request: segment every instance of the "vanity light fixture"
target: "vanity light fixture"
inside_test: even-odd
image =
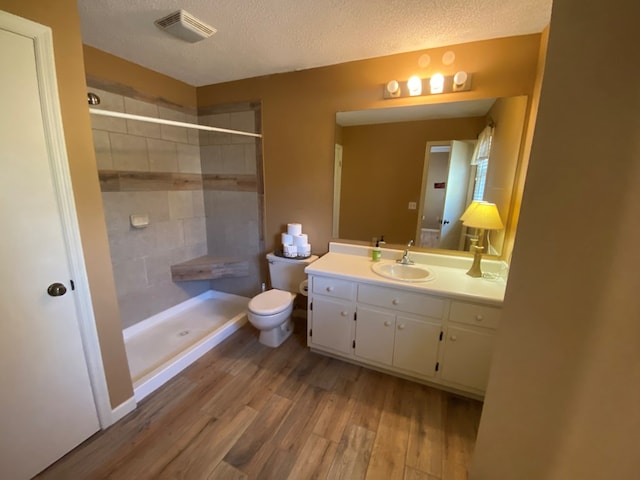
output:
[[[482,277],[481,264],[482,254],[484,250],[483,241],[485,230],[499,230],[504,228],[496,205],[493,203],[478,201],[474,201],[468,207],[461,217],[463,225],[469,227],[477,229],[477,236],[471,240],[471,250],[474,254],[473,263],[467,274],[472,277]]]
[[[453,77],[453,91],[459,91],[463,89],[467,82],[468,78],[468,74],[464,71],[458,71]]]
[[[429,82],[430,84],[430,94],[439,94],[443,93],[444,87],[444,76],[439,73],[435,73],[431,78]]]
[[[431,78],[422,79],[416,75],[411,77],[405,82],[395,80],[391,80],[384,85],[383,90],[383,98],[387,99],[396,98],[458,92],[467,91],[471,90],[471,84],[472,74],[463,71],[459,71],[454,75],[445,75],[438,73],[434,74]]]
[[[386,91],[390,97],[391,97],[395,98],[400,96],[401,91],[399,82],[396,80],[390,80],[386,85]]]
[[[413,76],[408,79],[407,84],[408,90],[410,96],[418,96],[422,95],[422,80],[417,76]]]

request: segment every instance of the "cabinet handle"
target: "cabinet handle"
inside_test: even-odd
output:
[[[332,292],[334,289],[335,288],[331,286],[327,286],[329,287],[326,287],[326,291],[328,292]]]
[[[392,302],[393,305],[398,305],[400,303],[398,299],[393,299]]]
[[[450,338],[451,341],[456,341],[457,339],[458,338],[454,335],[451,335]]]
[[[399,330],[403,330],[405,327],[405,325],[404,324],[400,324],[398,327]]]
[[[346,311],[341,311],[341,315],[343,316],[347,316],[348,314],[348,312]]]
[[[483,320],[483,316],[481,315],[476,315],[476,321],[481,322]]]
[[[384,326],[388,326],[387,327],[391,326],[391,322],[389,321],[385,321],[384,324]]]

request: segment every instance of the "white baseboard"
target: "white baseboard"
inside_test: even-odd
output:
[[[111,422],[108,426],[112,425],[121,419],[129,413],[136,409],[137,405],[136,399],[133,396],[127,400],[116,407],[111,411]]]

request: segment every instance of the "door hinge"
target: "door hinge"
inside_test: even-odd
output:
[[[439,341],[442,341],[443,339],[443,333],[441,330],[439,337]]]
[[[439,371],[439,362],[437,362],[435,366],[435,370],[436,372]]]
[[[309,336],[312,337],[312,329],[310,329],[309,332]]]
[[[354,348],[355,350],[356,343],[354,339],[352,343],[352,348]]]
[[[310,311],[313,311],[313,302],[311,302],[310,305]]]
[[[354,321],[358,320],[357,319],[357,312],[354,312]]]
[[[73,280],[70,280],[70,284],[72,292],[74,289],[75,291],[75,284]]]

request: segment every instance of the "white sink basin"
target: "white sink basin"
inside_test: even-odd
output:
[[[423,282],[431,280],[435,277],[430,270],[423,266],[413,265],[407,265],[395,263],[374,263],[372,267],[373,272],[381,276],[395,280],[407,282]]]

